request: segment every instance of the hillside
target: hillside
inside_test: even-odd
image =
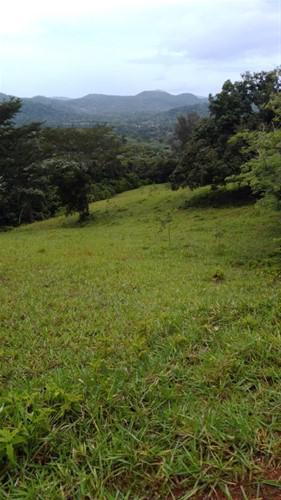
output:
[[[4,498],[136,498],[203,498],[203,493],[221,494],[216,498],[279,498],[280,422],[281,371],[280,366],[280,215],[269,208],[261,212],[255,205],[183,209],[183,203],[193,195],[187,190],[171,191],[165,186],[147,186],[92,205],[93,220],[81,228],[74,218],[59,217],[0,234],[0,255],[1,421],[0,440],[1,490]]]
[[[141,134],[143,130],[153,138],[161,133],[159,125],[167,132],[166,113],[172,110],[172,127],[176,119],[174,109],[189,111],[194,109],[204,116],[208,111],[207,100],[189,93],[174,95],[161,91],[146,91],[134,96],[116,96],[97,94],[91,94],[77,99],[49,98],[42,96],[37,96],[30,98],[23,98],[23,107],[17,118],[17,124],[28,123],[32,121],[39,121],[49,126],[90,126],[96,123],[107,122],[113,125],[120,133],[128,133],[134,136]],[[0,94],[0,101],[8,97],[4,94]]]

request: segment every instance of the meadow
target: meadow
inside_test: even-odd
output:
[[[92,220],[84,225],[78,225],[75,217],[58,217],[0,233],[0,499],[130,499],[245,498],[281,498],[281,362],[280,212],[253,204],[215,208],[184,208],[185,201],[194,196],[189,190],[172,191],[165,185],[143,187],[92,205]]]

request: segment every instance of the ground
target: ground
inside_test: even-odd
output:
[[[281,402],[280,213],[255,205],[214,208],[183,208],[185,200],[193,196],[188,190],[172,191],[166,186],[147,186],[92,205],[93,219],[83,226],[77,225],[75,217],[60,217],[0,233],[0,456],[1,476],[0,499],[127,499],[248,498],[281,499]]]

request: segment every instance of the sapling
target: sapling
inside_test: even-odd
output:
[[[171,224],[173,220],[173,217],[171,212],[168,212],[164,218],[160,219],[160,224],[161,224],[159,232],[164,231],[166,227],[167,229],[168,235],[169,247],[171,247]]]

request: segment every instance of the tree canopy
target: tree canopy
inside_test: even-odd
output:
[[[230,141],[232,137],[242,130],[255,131],[267,131],[271,129],[276,112],[269,104],[271,97],[279,93],[281,84],[280,69],[267,72],[252,73],[248,72],[243,75],[241,80],[233,83],[229,79],[224,83],[221,92],[213,96],[209,95],[209,106],[210,116],[200,120],[193,126],[192,133],[185,135],[185,121],[182,117],[178,121],[175,132],[176,136],[181,138],[179,159],[177,167],[173,173],[171,179],[174,187],[189,185],[192,188],[209,184],[216,186],[224,184],[228,177],[240,174],[241,166],[251,158],[252,152],[246,147],[245,136],[240,134],[235,141]]]
[[[51,188],[49,175],[42,161],[43,157],[43,152],[40,141],[41,128],[40,124],[34,123],[20,127],[15,127],[13,121],[15,114],[20,110],[21,102],[19,99],[12,99],[1,104],[0,109],[0,224],[19,224],[22,222],[31,222],[49,215],[53,212],[55,203],[54,198],[54,194]]]

